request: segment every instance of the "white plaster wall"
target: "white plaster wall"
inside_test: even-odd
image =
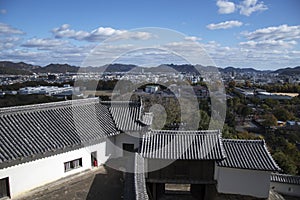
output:
[[[271,173],[270,172],[254,170],[239,169],[231,168],[216,167],[215,176],[217,180],[217,189],[219,193],[234,194],[247,195],[260,198],[267,198],[269,195],[270,181],[270,177]]]
[[[16,197],[24,192],[62,178],[91,168],[91,152],[97,151],[98,165],[103,164],[109,158],[105,154],[106,146],[106,142],[102,142],[102,143],[91,146],[86,147],[72,151],[33,161],[6,168],[0,170],[0,179],[7,177],[9,177],[10,190],[10,194],[12,198]],[[74,160],[82,157],[82,167],[68,171],[69,172],[64,172],[64,163],[70,161]]]
[[[106,154],[104,155],[111,157],[115,157],[116,147],[115,143],[116,137],[117,136],[113,136],[106,139]]]
[[[115,146],[116,144],[115,151],[115,157],[119,157],[123,156],[123,143],[134,144],[134,148],[138,148],[139,146],[139,142],[140,138],[138,137],[133,137],[128,135],[128,134],[123,133],[118,135],[117,135],[115,139]]]
[[[285,183],[271,182],[270,187],[270,188],[279,193],[287,195],[300,197],[300,185],[289,184]]]

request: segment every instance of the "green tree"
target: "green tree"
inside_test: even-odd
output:
[[[250,88],[252,85],[250,81],[248,79],[245,83],[245,87]]]
[[[279,101],[278,100],[270,99],[266,99],[265,102],[269,107],[273,108],[278,106],[279,105]]]
[[[279,108],[275,108],[273,111],[274,116],[279,120],[284,121],[290,120],[294,118],[294,117],[293,113],[289,112],[288,110],[281,107]]]
[[[272,126],[277,126],[277,118],[272,114],[267,114],[263,116],[264,121],[263,122],[263,126],[267,128],[270,128]]]
[[[297,167],[293,160],[283,152],[282,151],[278,151],[273,154],[273,157],[277,163],[281,168],[284,172],[284,173],[291,174],[297,174]]]
[[[199,129],[200,130],[207,130],[209,126],[210,121],[210,117],[209,116],[205,111],[201,110],[200,109],[199,115],[200,114]]]
[[[236,123],[235,119],[235,115],[231,112],[227,110],[225,121],[226,124],[231,127],[235,127]]]
[[[236,87],[236,82],[233,80],[229,82],[228,85],[231,89],[232,88]]]
[[[248,116],[252,113],[252,109],[247,106],[244,106],[241,111],[241,114],[244,120],[246,120],[244,119]]]
[[[236,133],[235,129],[231,127],[226,124],[224,124],[222,132],[222,137],[228,139],[237,139]]]

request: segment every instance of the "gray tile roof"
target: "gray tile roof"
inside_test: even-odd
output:
[[[141,155],[146,158],[161,159],[198,160],[220,160],[225,158],[224,150],[222,145],[219,131],[166,131],[158,130],[156,131],[152,131],[147,133],[143,136],[141,148]]]
[[[23,106],[4,108],[0,109],[0,168],[12,165],[15,161],[23,162],[45,156],[67,151],[87,144],[96,143],[102,140],[106,137],[118,134],[110,113],[106,106],[100,104],[98,99],[87,99],[83,100],[79,100]]]
[[[134,170],[134,180],[135,200],[148,200],[149,198],[148,194],[147,193],[146,182],[144,166],[144,158],[142,158],[140,154],[136,153],[135,154],[135,158],[134,165],[135,163]]]
[[[145,124],[150,126],[152,123],[153,117],[153,113],[144,113],[142,117],[142,120],[141,121]]]
[[[273,159],[268,151],[264,140],[244,140],[228,139],[224,139],[223,144],[227,157],[227,158],[222,161],[220,161],[216,164],[221,167],[237,168],[244,169],[259,170],[268,171],[276,171],[280,170],[280,169]]]
[[[144,130],[146,124],[141,121],[142,119],[142,108],[140,103],[138,102],[124,101],[101,101],[101,104],[108,106],[109,110],[111,113],[116,125],[118,130],[125,132],[140,131]]]
[[[286,174],[282,174],[272,173],[271,176],[271,182],[287,183],[288,184],[300,185],[300,176],[295,176]]]

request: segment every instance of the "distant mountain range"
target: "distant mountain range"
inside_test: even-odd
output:
[[[35,73],[58,73],[73,72],[77,72],[79,68],[80,67],[73,66],[66,64],[50,64],[44,67],[29,64],[22,62],[16,63],[8,61],[0,61],[0,74],[19,75],[27,75]]]
[[[204,71],[210,68],[199,65],[194,66],[186,64],[182,65],[166,64],[160,65],[156,67],[140,67],[135,65],[121,64],[111,64],[99,67],[86,67],[82,68],[74,66],[67,64],[50,64],[43,67],[35,65],[28,64],[23,62],[16,63],[8,61],[0,61],[0,74],[17,75],[27,75],[35,73],[63,73],[70,72],[68,73],[87,72],[137,72],[154,73],[175,72],[199,74],[199,70]],[[219,72],[228,73],[234,72],[239,73],[277,73],[281,75],[300,75],[300,66],[293,68],[287,68],[279,69],[274,71],[268,70],[263,71],[250,68],[236,68],[234,67],[218,68]]]
[[[274,72],[282,75],[300,75],[300,66],[298,66],[294,68],[286,68],[277,70]]]
[[[261,71],[263,70],[258,70],[251,68],[239,68],[231,67],[227,67],[223,69],[222,68],[218,69],[222,72],[227,73],[235,72],[240,73],[255,73],[264,72],[269,73],[273,71],[267,70]]]

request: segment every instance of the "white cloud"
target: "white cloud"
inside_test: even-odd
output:
[[[22,45],[23,47],[36,48],[44,48],[55,47],[65,45],[67,44],[67,42],[62,40],[55,39],[43,38],[45,39],[38,38],[35,38],[28,40],[23,44]]]
[[[45,53],[39,52],[37,52],[25,50],[15,49],[16,50],[12,50],[3,52],[0,53],[0,59],[11,60],[16,61],[29,62],[33,62],[41,60],[42,56]]]
[[[240,45],[241,46],[247,48],[253,48],[257,50],[258,51],[270,49],[274,49],[283,48],[283,49],[292,48],[296,45],[297,45],[297,42],[293,40],[293,41],[274,40],[270,40],[256,41],[250,40],[252,41],[241,42]]]
[[[233,13],[238,10],[241,15],[249,16],[253,13],[259,11],[264,11],[268,9],[268,8],[264,3],[263,1],[258,2],[258,0],[243,0],[240,4],[236,4],[233,2],[232,2],[225,0],[217,0],[216,6],[217,4],[218,8],[218,12],[221,14],[228,14]]]
[[[0,23],[0,35],[4,35],[17,34],[24,34],[24,32],[7,24],[3,23]]]
[[[264,3],[263,1],[259,2],[256,0],[245,0],[241,2],[242,3],[237,6],[239,8],[240,12],[240,14],[247,16],[249,16],[254,12],[267,10],[268,8]]]
[[[61,27],[55,28],[52,30],[52,32],[56,38],[70,38],[78,40],[82,40],[90,35],[89,34],[89,33],[85,31],[77,31],[70,29],[70,25],[66,24],[63,24]]]
[[[252,32],[247,32],[241,33],[249,40],[291,40],[300,39],[300,25],[296,26],[289,26],[285,24],[275,27],[276,26],[259,29],[258,29]]]
[[[0,51],[0,60],[10,60],[16,62],[20,62],[20,61],[28,63],[32,63],[43,66],[53,62],[62,63],[66,63],[79,66],[85,57],[89,54],[90,48],[86,46],[80,46],[69,45],[65,46],[62,46],[58,48],[51,48],[41,47],[37,49],[31,48],[15,48],[10,50],[6,49],[5,51]]]
[[[289,66],[293,67],[299,65],[300,61],[300,52],[292,48],[298,43],[295,41],[278,41],[270,40],[268,41],[248,41],[240,43],[238,46],[223,46],[222,44],[212,41],[205,43],[199,43],[196,46],[195,43],[189,42],[177,42],[171,43],[167,45],[168,48],[173,49],[177,51],[182,52],[182,55],[190,55],[191,57],[204,58],[195,60],[197,61],[202,61],[202,63],[197,62],[204,65],[208,63],[205,59],[204,60],[206,51],[216,65],[220,67],[232,66],[239,67],[253,67],[259,69],[271,69]],[[201,52],[200,45],[203,49]]]
[[[1,38],[0,36],[0,50],[4,50],[11,49],[18,46],[17,45],[17,44],[20,39],[19,37],[3,37]]]
[[[184,39],[180,42],[169,43],[162,46],[162,49],[167,48],[175,52],[179,52],[179,56],[186,59],[192,63],[196,63],[204,65],[211,65],[211,61],[207,59],[207,54],[211,57],[214,63],[218,66],[224,67],[228,66],[243,67],[252,67],[264,69],[275,67],[277,68],[285,66],[297,66],[300,62],[300,52],[292,47],[297,43],[293,40],[287,41],[278,41],[274,40],[264,41],[248,41],[242,42],[237,46],[223,46],[222,44],[212,41],[205,43],[196,42]],[[39,65],[46,65],[54,61],[60,63],[67,63],[79,66],[86,56],[93,56],[92,62],[85,64],[95,66],[101,66],[111,62],[116,59],[121,62],[133,63],[139,60],[142,55],[147,64],[152,63],[176,63],[181,61],[179,57],[171,56],[162,51],[156,51],[150,49],[148,52],[143,52],[140,56],[138,51],[130,53],[137,48],[134,46],[121,44],[115,45],[101,45],[92,52],[89,51],[96,45],[90,43],[89,45],[77,46],[71,44],[54,47],[49,47],[48,50],[40,51],[34,48],[14,48],[11,50],[0,51],[0,59],[5,60],[22,61],[30,63],[35,63]],[[128,52],[124,56],[123,52]],[[115,55],[123,55],[118,57]]]
[[[116,40],[119,39],[128,39],[145,40],[149,39],[151,36],[151,34],[146,32],[130,32],[126,30],[120,30],[114,29],[110,27],[100,27],[90,32],[82,31],[83,30],[77,31],[76,31],[70,28],[70,25],[66,24],[65,24],[60,27],[56,28],[53,29],[52,32],[56,38],[69,38],[77,40],[93,42],[102,41],[111,37]]]
[[[218,0],[216,4],[219,7],[218,12],[221,14],[229,14],[234,12],[235,10],[235,4],[232,2],[230,2],[226,0]]]
[[[272,64],[279,67],[296,65],[296,63],[300,61],[300,54],[294,54],[295,48],[298,44],[297,40],[300,40],[300,26],[296,26],[280,25],[281,26],[268,27],[260,29],[250,32],[243,32],[242,34],[245,38],[247,40],[239,43],[240,50],[240,54],[244,56],[246,62],[251,61],[254,63],[260,64],[265,63],[266,66],[271,66]]]
[[[0,37],[0,60],[22,61],[30,63],[35,63],[39,65],[46,65],[54,61],[60,63],[67,63],[79,66],[86,57],[93,56],[94,60],[87,65],[100,66],[111,62],[114,60],[128,63],[138,61],[143,61],[145,65],[149,64],[170,63],[181,63],[183,59],[187,59],[190,63],[196,63],[204,65],[211,65],[211,60],[207,59],[207,53],[217,65],[224,67],[228,66],[264,68],[291,66],[299,65],[300,61],[300,55],[299,50],[295,47],[298,45],[300,37],[300,26],[292,26],[284,25],[259,29],[249,32],[242,32],[243,37],[239,44],[231,46],[225,46],[214,41],[206,42],[195,36],[187,36],[178,41],[163,44],[157,48],[167,49],[179,54],[169,55],[162,51],[147,51],[140,54],[135,45],[139,45],[139,42],[129,40],[124,44],[120,42],[104,42],[92,52],[90,52],[98,43],[88,43],[76,42],[76,45],[72,44],[72,40],[66,40],[61,38],[75,39],[81,41],[93,41],[97,39],[108,38],[112,36],[115,38],[143,39],[154,36],[144,32],[132,32],[125,30],[118,30],[111,28],[99,28],[89,32],[72,30],[69,25],[63,25],[55,30],[53,34],[57,38],[32,38],[24,41],[17,35],[5,34]],[[206,27],[213,29],[241,26],[243,22],[235,21],[228,21],[209,25]],[[12,32],[19,34],[24,32],[6,25],[14,30],[5,32]]]
[[[193,41],[194,42],[202,40],[203,39],[195,36],[188,36],[184,38],[185,40],[189,41]]]
[[[235,21],[227,21],[216,24],[212,24],[214,23],[207,25],[207,28],[211,30],[222,29],[226,29],[236,27],[242,26],[243,24],[242,22],[234,20]]]

